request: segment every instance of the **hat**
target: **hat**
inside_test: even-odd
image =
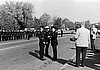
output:
[[[57,29],[56,28],[55,26],[52,26],[51,29],[53,28]]]
[[[50,27],[48,26],[44,27],[47,29]]]
[[[39,27],[44,29],[44,26],[41,26]]]

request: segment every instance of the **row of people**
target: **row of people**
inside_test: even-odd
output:
[[[31,32],[0,32],[0,41],[4,41],[15,40],[24,39],[28,39],[29,41],[30,36],[31,38],[33,33]]]

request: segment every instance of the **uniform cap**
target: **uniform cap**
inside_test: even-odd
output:
[[[44,26],[40,26],[40,28],[44,28]]]
[[[52,26],[51,29],[53,28],[57,29],[56,28],[55,26]]]
[[[50,27],[48,26],[45,27],[46,29]]]

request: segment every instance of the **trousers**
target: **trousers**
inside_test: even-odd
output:
[[[94,43],[95,39],[91,39],[91,47],[92,51],[95,51],[95,47]]]
[[[87,47],[82,47],[76,46],[76,66],[79,66],[81,62],[80,61],[80,53],[82,53],[82,66],[86,65],[85,64],[85,59],[86,55]]]
[[[40,42],[39,45],[40,49],[39,52],[40,58],[43,58],[44,53],[44,49],[45,45],[44,44]]]
[[[49,41],[47,45],[46,43],[45,51],[45,55],[49,55],[48,51],[50,43]]]

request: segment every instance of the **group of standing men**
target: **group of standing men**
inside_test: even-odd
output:
[[[56,29],[53,25],[51,28],[51,30],[47,25],[45,28],[42,26],[40,26],[40,30],[38,31],[39,45],[39,49],[40,47],[39,51],[40,59],[43,60],[44,60],[44,56],[49,56],[48,50],[51,42],[51,45],[53,49],[53,60],[56,61],[57,59],[57,47],[58,43],[57,36],[58,35],[56,31]],[[45,54],[44,52],[45,50]]]
[[[85,65],[86,52],[88,47],[89,47],[89,44],[91,44],[91,48],[94,53],[95,51],[95,47],[94,42],[96,38],[97,32],[97,30],[93,24],[92,27],[89,31],[85,26],[86,25],[84,21],[83,23],[82,21],[81,28],[77,29],[77,31],[74,37],[75,41],[76,49],[76,66],[79,67],[81,63],[81,66],[84,67]],[[40,31],[38,31],[39,44],[40,50],[39,51],[40,59],[43,60],[44,60],[44,56],[49,56],[48,49],[51,42],[51,45],[53,49],[53,60],[56,61],[57,59],[57,48],[58,42],[57,38],[58,32],[57,34],[56,29],[53,25],[53,28],[52,26],[50,31],[50,28],[48,26],[44,28],[43,26],[40,26]],[[82,61],[80,64],[80,52],[82,55]],[[45,54],[44,52],[45,50]]]

